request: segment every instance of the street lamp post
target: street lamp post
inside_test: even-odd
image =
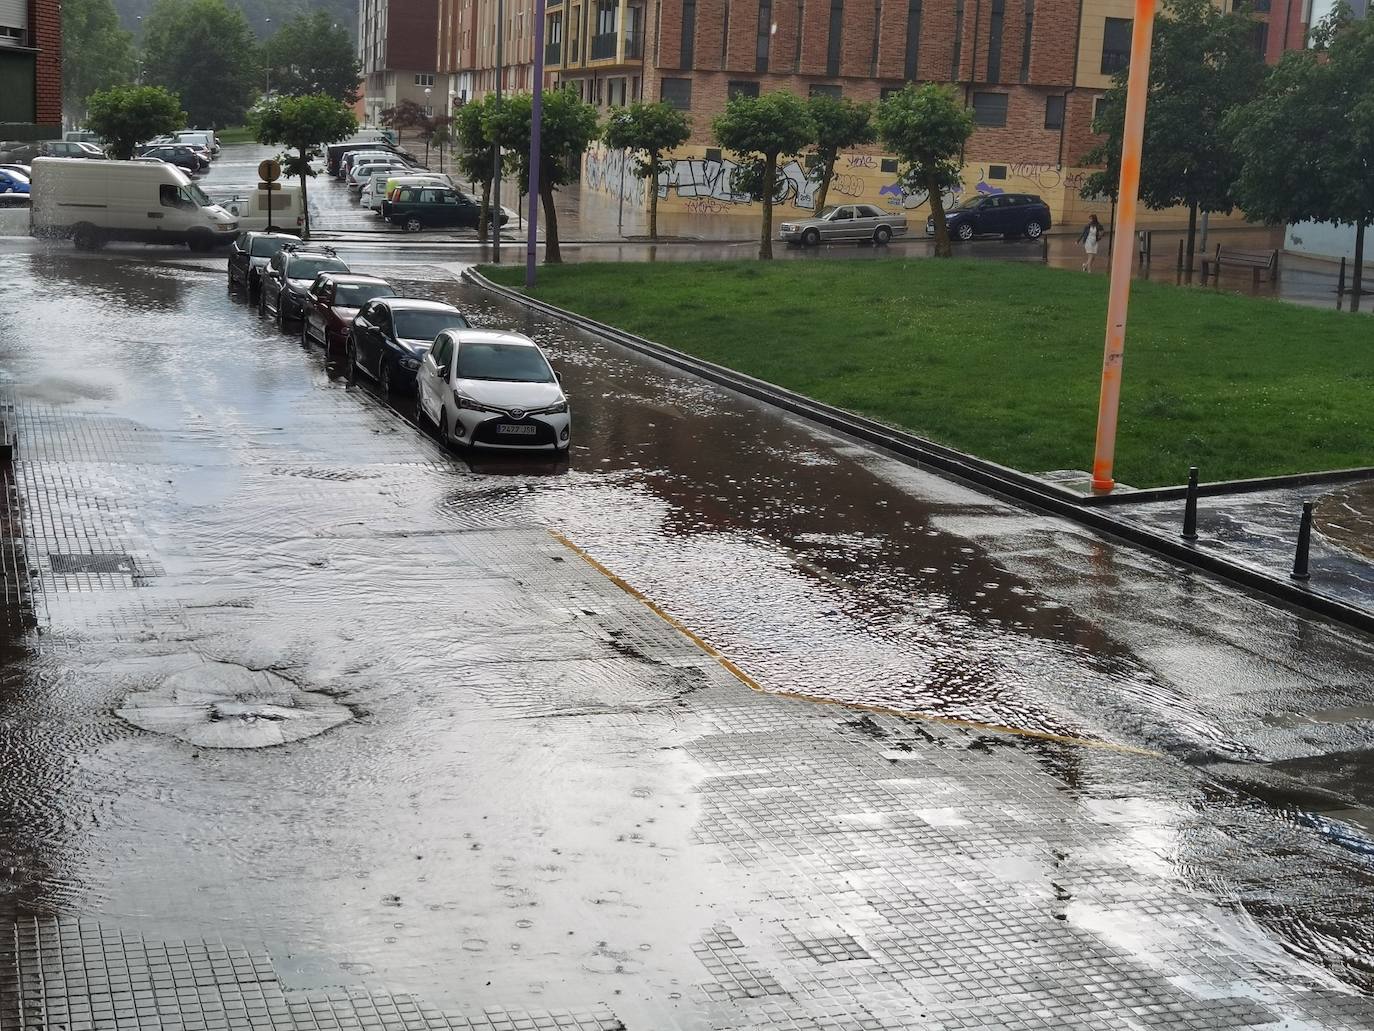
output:
[[[270,97],[270,60],[264,62],[265,78],[265,88],[264,97]],[[265,25],[270,25],[271,21],[271,17],[267,17],[263,20]]]
[[[491,225],[493,243],[492,248],[492,259],[494,263],[500,263],[500,238],[502,161],[501,148],[499,142],[494,146],[493,169],[492,208],[489,218]],[[497,0],[495,52],[496,78],[495,96],[499,108],[502,97],[504,0]]]
[[[428,167],[430,140],[432,133],[432,122],[429,123],[425,133],[425,165]],[[432,88],[427,86],[424,90],[426,101],[426,120],[432,119],[432,107],[430,103]]]
[[[536,282],[537,248],[537,230],[539,210],[541,163],[542,93],[544,71],[545,8],[547,0],[535,0],[534,21],[535,34],[533,58],[534,62],[529,167],[530,172],[529,199],[527,217],[526,288],[533,288]]]

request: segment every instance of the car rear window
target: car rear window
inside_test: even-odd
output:
[[[386,296],[394,296],[394,291],[390,286],[383,284],[336,284],[335,305],[345,307],[360,307],[374,298]]]
[[[260,257],[270,257],[279,253],[288,241],[283,239],[270,237],[259,237],[252,240],[250,255]]]
[[[456,328],[464,328],[469,325],[462,316],[454,312],[438,311],[395,311],[394,316],[395,333],[398,338],[422,340],[433,340],[443,329]]]
[[[321,272],[335,271],[348,272],[349,270],[345,263],[336,259],[303,257],[291,262],[287,270],[288,277],[294,279],[313,279]]]

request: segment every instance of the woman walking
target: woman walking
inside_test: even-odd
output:
[[[1081,269],[1086,272],[1093,272],[1093,264],[1099,248],[1099,242],[1104,230],[1095,213],[1090,215],[1089,220],[1080,235],[1079,241],[1084,250],[1085,258]]]

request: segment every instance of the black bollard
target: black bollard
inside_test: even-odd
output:
[[[1184,267],[1184,240],[1180,239],[1178,248],[1177,271],[1181,273]]]
[[[1340,262],[1337,290],[1338,304],[1346,289],[1346,259],[1343,255]]]
[[[1189,471],[1182,536],[1186,541],[1197,541],[1197,536],[1198,467],[1190,467]]]
[[[1296,554],[1292,574],[1292,578],[1305,581],[1309,579],[1309,554],[1312,517],[1316,502],[1303,502]]]

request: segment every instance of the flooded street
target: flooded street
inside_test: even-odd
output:
[[[475,251],[383,239],[335,245],[354,271],[388,277],[399,293],[454,302],[478,326],[523,331],[544,345],[573,403],[573,451],[567,463],[450,453],[414,423],[414,399],[357,383],[225,289],[224,257],[128,246],[85,255],[61,244],[0,241],[0,370],[19,446],[4,474],[5,663],[0,712],[0,1027],[410,1027],[615,1029],[1374,1028],[1374,805],[1371,642],[1046,516],[936,477],[458,282]],[[219,163],[204,188],[250,181],[255,152]],[[342,186],[321,178],[310,185],[318,210],[352,212]]]

